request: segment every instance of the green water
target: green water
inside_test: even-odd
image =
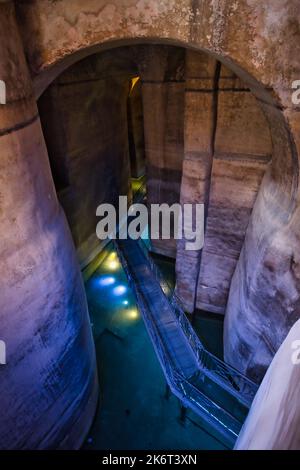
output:
[[[163,374],[142,319],[137,309],[134,297],[128,285],[125,274],[111,246],[106,249],[107,255],[92,276],[85,284],[94,336],[98,363],[101,396],[97,413],[88,437],[84,445],[85,449],[113,450],[120,449],[124,450],[197,449],[224,449],[223,445],[199,417],[189,410],[183,423],[180,418],[181,407],[177,399],[172,395],[166,399],[166,385]],[[219,321],[200,318],[197,321],[197,330],[205,326],[206,332],[202,333],[207,343],[218,349],[221,345],[217,344],[222,326]],[[159,264],[165,275],[174,279],[174,266],[166,261],[160,260]]]

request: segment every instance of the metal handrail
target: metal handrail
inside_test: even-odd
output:
[[[212,427],[216,428],[228,445],[233,446],[242,424],[233,416],[214,401],[206,396],[191,380],[187,380],[177,368],[172,358],[168,352],[168,348],[164,338],[157,326],[145,301],[143,294],[139,289],[134,275],[129,268],[127,261],[117,243],[115,243],[117,252],[128,279],[130,285],[134,292],[146,326],[149,335],[155,348],[156,353],[171,391],[177,396],[184,405],[191,408],[204,419],[209,422]]]
[[[203,345],[184,312],[184,309],[181,301],[172,289],[164,277],[159,268],[152,258],[143,240],[139,238],[138,243],[151,267],[152,272],[161,286],[164,295],[167,297],[179,324],[184,332],[200,366],[204,368],[209,372],[215,373],[213,379],[218,379],[232,393],[242,402],[249,408],[259,387],[253,382],[241,373],[231,366],[225,363],[207,350]]]
[[[162,295],[166,298],[177,322],[184,334],[198,364],[198,371],[189,377],[185,377],[182,372],[178,369],[173,357],[169,354],[168,346],[155,321],[145,297],[140,289],[135,274],[130,268],[126,258],[117,240],[113,242],[131,286],[134,292],[146,326],[167,381],[172,391],[181,401],[184,405],[191,408],[212,425],[217,427],[229,445],[233,445],[243,423],[235,416],[240,414],[240,406],[247,411],[250,407],[257,390],[258,386],[238,371],[221,360],[206,350],[184,312],[184,308],[181,301],[167,281],[151,256],[143,239],[134,241],[144,256],[152,275],[159,285],[162,291]],[[217,402],[210,392],[210,383],[214,383],[218,390],[227,394],[239,407],[230,411],[226,410],[223,405]],[[145,189],[141,186],[134,194],[135,202],[144,200]],[[209,387],[203,391],[205,383]]]

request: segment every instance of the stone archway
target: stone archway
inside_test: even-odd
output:
[[[88,0],[83,10],[78,0],[55,2],[44,0],[18,4],[18,13],[27,56],[38,95],[57,74],[76,61],[90,54],[106,48],[135,43],[146,42],[172,44],[201,50],[211,54],[234,71],[250,88],[258,100],[267,118],[271,131],[273,146],[272,166],[266,174],[257,199],[238,266],[232,283],[226,317],[225,346],[226,359],[253,377],[259,379],[291,326],[297,320],[298,294],[300,288],[297,270],[297,220],[298,182],[299,114],[291,102],[291,84],[300,74],[295,37],[300,34],[295,19],[300,7],[295,0],[279,6],[270,0],[262,5],[259,1],[223,2],[184,1],[180,2],[166,0],[158,4],[144,0],[113,2]],[[280,27],[277,21],[280,16]]]
[[[0,437],[6,448],[23,447],[79,446],[81,436],[68,434],[75,421],[80,421],[79,429],[84,430],[89,425],[96,403],[96,385],[94,356],[87,319],[86,306],[67,227],[56,200],[47,160],[47,156],[32,90],[34,84],[36,97],[64,69],[78,60],[98,50],[132,42],[160,42],[198,49],[213,55],[230,68],[245,81],[260,102],[269,122],[273,143],[273,163],[266,175],[255,205],[242,252],[232,283],[226,318],[226,360],[254,377],[260,377],[291,326],[298,317],[300,282],[298,194],[298,155],[300,147],[299,110],[291,102],[291,83],[300,77],[297,51],[295,44],[300,35],[295,19],[300,7],[297,0],[277,6],[272,0],[263,3],[257,0],[214,2],[165,0],[156,4],[145,0],[99,1],[87,0],[84,5],[78,0],[63,0],[54,3],[49,0],[35,0],[28,2],[16,1],[22,41],[16,26],[12,2],[1,2],[0,11],[4,27],[1,36],[1,76],[11,85],[8,94],[9,111],[1,111],[0,115],[5,197],[1,229],[10,236],[3,239],[3,303],[0,311],[5,321],[5,332],[12,345],[14,364],[19,363],[19,376],[26,385],[21,392],[10,369],[4,373],[5,387],[11,389],[16,400],[13,407],[7,401],[8,418],[15,417],[23,410],[17,436],[4,425]],[[75,402],[68,383],[58,408],[64,417],[60,424],[54,423],[52,414],[59,398],[54,394],[50,401],[44,395],[45,387],[59,376],[57,351],[40,356],[39,341],[52,347],[63,323],[73,346],[68,350],[61,346],[78,378],[89,376],[77,390],[81,400]],[[25,342],[32,354],[32,363],[39,363],[39,376],[25,369],[27,359],[18,357],[17,350]],[[54,268],[62,268],[58,238],[64,239],[68,250],[63,261],[69,267],[68,274],[59,269],[58,279],[50,275]],[[83,366],[76,368],[76,355],[84,343],[88,344]],[[62,293],[64,300],[60,305],[52,305],[49,299],[54,292]],[[20,324],[22,317],[28,320],[26,327],[18,340],[14,333]],[[34,436],[28,437],[28,418],[36,415]],[[9,306],[8,300],[18,287],[18,301]],[[75,278],[76,292],[68,287],[69,277]],[[9,24],[14,35],[9,39],[3,34]],[[28,251],[33,238],[39,250]],[[31,216],[34,221],[34,233],[28,223]],[[49,325],[46,336],[40,334],[45,325]],[[32,393],[38,405],[32,410]],[[41,273],[41,259],[48,260]],[[24,59],[24,47],[31,78]],[[20,224],[23,228],[23,237],[19,236]],[[16,273],[15,264],[23,268]],[[88,410],[82,419],[83,409]],[[32,337],[41,339],[34,343]],[[45,244],[39,243],[44,236]]]

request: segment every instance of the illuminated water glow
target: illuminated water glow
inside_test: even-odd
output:
[[[116,296],[120,296],[126,293],[127,291],[127,290],[126,286],[122,285],[120,285],[116,286],[113,290],[113,294]]]
[[[126,311],[126,317],[130,320],[135,320],[139,318],[139,313],[137,308],[133,308]]]
[[[129,439],[136,445],[146,449],[149,442],[157,448],[164,446],[171,449],[177,446],[185,446],[192,449],[199,449],[199,442],[201,448],[224,449],[223,445],[211,435],[209,426],[197,427],[183,426],[178,418],[180,411],[176,400],[166,401],[160,399],[161,393],[165,386],[165,381],[157,362],[157,358],[150,341],[139,311],[131,311],[136,308],[135,299],[128,284],[122,266],[119,270],[111,271],[107,268],[107,263],[116,259],[116,255],[110,252],[101,263],[97,270],[87,282],[87,293],[92,320],[94,324],[93,332],[97,342],[105,328],[115,332],[119,335],[130,340],[130,348],[128,341],[119,341],[116,349],[116,336],[108,335],[97,350],[98,360],[105,365],[105,369],[113,372],[106,375],[106,381],[103,393],[103,401],[90,434],[93,442],[85,442],[85,448],[97,450],[104,448],[109,449],[116,445],[116,435],[119,447],[126,448]],[[222,321],[212,319],[211,314],[206,317],[194,320],[198,330],[206,341],[222,354]],[[116,413],[116,399],[118,409],[125,410],[132,401],[132,388],[139,390],[139,396],[144,398],[134,401],[134,411],[124,419],[124,413]],[[127,288],[127,293],[122,296],[113,296],[113,289],[124,284]],[[107,287],[100,287],[99,281],[108,277],[114,277],[116,282]],[[130,388],[126,380],[120,380],[124,371],[124,364],[130,364],[127,374],[130,381]],[[161,420],[153,419],[154,411],[163,407],[163,416]],[[165,262],[163,272],[170,276],[168,269]],[[138,415],[144,415],[144,421],[135,419]],[[124,420],[126,424],[126,432],[119,432],[124,426]],[[147,374],[145,374],[145,362],[147,366]],[[169,422],[173,423],[170,430]],[[145,427],[145,422],[150,423]]]
[[[109,261],[107,264],[108,269],[112,270],[116,270],[120,268],[120,263],[116,260],[112,260],[114,261]]]
[[[99,283],[99,285],[104,286],[109,286],[113,285],[116,281],[116,279],[112,276],[107,276],[100,278]]]
[[[121,265],[117,256],[117,254],[116,252],[112,252],[106,259],[104,262],[104,267],[108,269],[110,271],[115,271],[121,269]]]

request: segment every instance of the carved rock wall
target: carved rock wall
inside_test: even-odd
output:
[[[98,399],[98,388],[94,347],[88,316],[85,294],[72,240],[64,214],[58,202],[51,174],[47,152],[42,132],[29,74],[15,20],[14,8],[11,2],[0,3],[0,76],[7,84],[7,104],[0,107],[0,190],[1,194],[0,223],[0,309],[1,339],[6,342],[7,362],[0,370],[1,415],[0,422],[0,449],[24,449],[79,448],[91,424]]]
[[[142,80],[146,165],[147,171],[147,204],[179,203],[183,153],[184,90],[184,50],[172,47],[160,46],[145,47],[140,57],[140,71]],[[172,238],[168,240],[152,240],[152,249],[158,253],[175,258],[176,254],[176,240]]]
[[[218,85],[216,127],[213,162],[211,176],[207,222],[205,234],[205,243],[202,254],[197,296],[197,308],[224,314],[226,307],[231,280],[241,251],[250,217],[267,165],[271,158],[272,146],[268,124],[258,102],[242,81],[222,65]]]
[[[59,198],[66,214],[77,250],[80,263],[83,268],[95,257],[100,246],[96,234],[97,217],[96,210],[98,205],[105,202],[117,205],[119,195],[126,195],[130,193],[130,176],[128,138],[127,103],[130,87],[130,77],[135,73],[133,67],[126,63],[126,50],[118,56],[107,53],[101,56],[93,56],[73,66],[56,80],[39,99],[39,107],[43,128]]]
[[[300,372],[299,355],[300,321],[298,320],[291,329],[288,335],[280,347],[272,361],[253,402],[249,413],[235,445],[235,450],[299,450],[300,446],[300,432],[299,428],[300,416],[299,394],[300,382]]]

